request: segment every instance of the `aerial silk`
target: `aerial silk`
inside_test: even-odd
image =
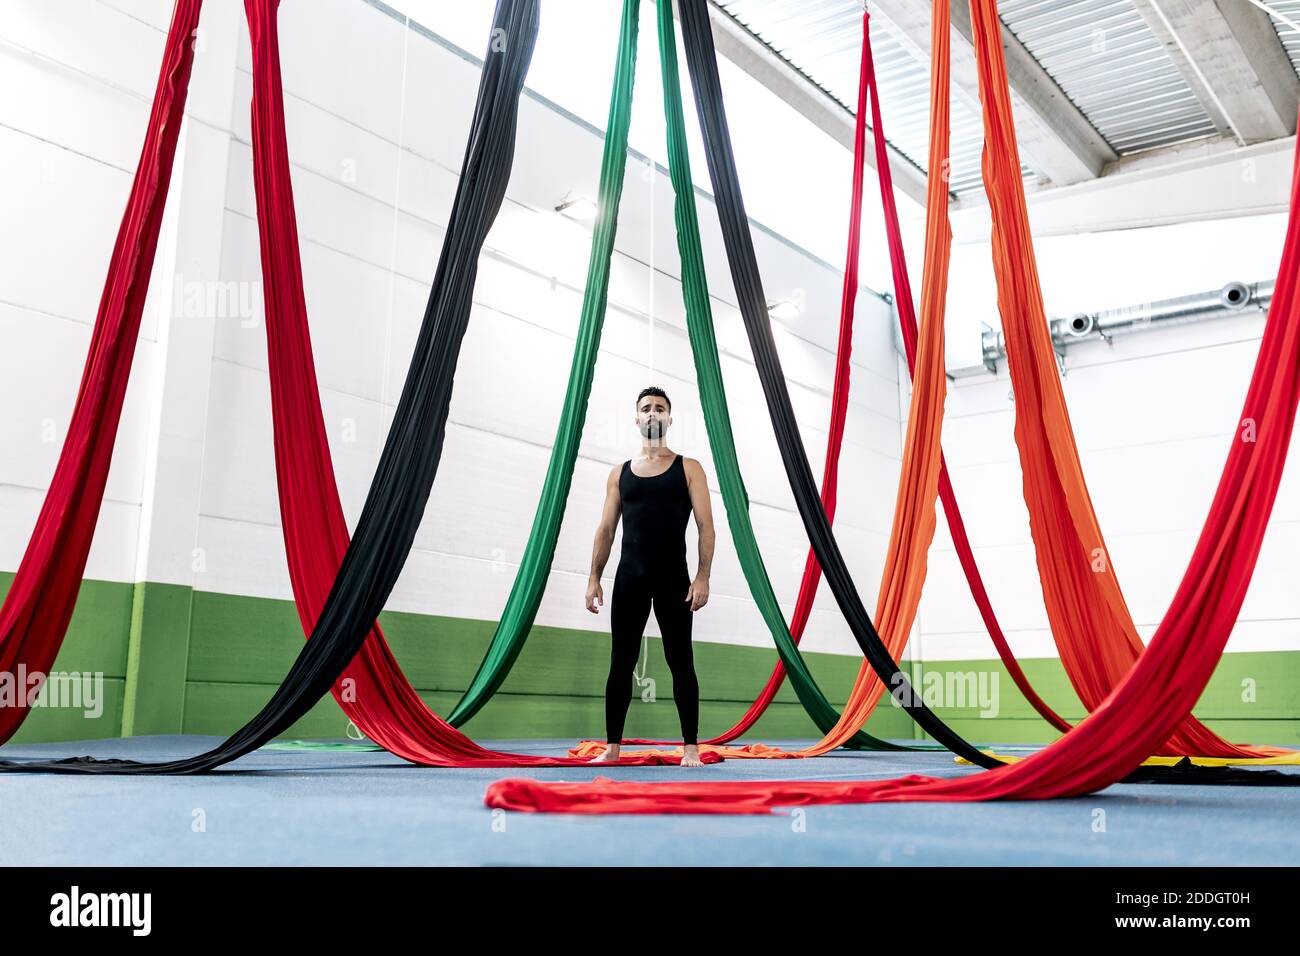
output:
[[[986,157],[989,206],[995,223],[993,257],[1010,375],[1016,395],[1016,437],[1022,468],[1025,497],[1049,622],[1066,671],[1077,694],[1090,711],[1101,705],[1141,656],[1143,648],[1123,595],[1090,499],[1070,421],[1042,299],[1021,181],[1013,172],[1014,144],[1002,64],[1001,27],[995,0],[971,0],[971,13],[988,137],[1012,148],[995,148],[990,141]],[[1223,758],[1269,758],[1292,754],[1300,764],[1300,752],[1279,748],[1230,744],[1189,714],[1155,753],[1162,755],[1198,755]],[[1176,602],[1166,616],[1181,613]]]
[[[914,390],[893,526],[878,609],[887,637],[883,641],[861,601],[820,502],[797,425],[773,336],[728,136],[706,10],[696,3],[681,4],[688,65],[695,88],[710,173],[737,297],[783,461],[801,517],[827,581],[856,640],[879,680],[863,671],[838,722],[818,744],[794,755],[809,756],[831,750],[858,730],[885,686],[915,722],[950,750],[981,766],[999,766],[1001,762],[973,747],[939,719],[922,701],[893,659],[906,642],[924,578],[926,552],[935,527],[939,444],[944,390],[941,329],[938,333],[938,353],[928,366],[918,360],[918,383]],[[670,136],[678,139],[678,161],[685,159],[684,126],[680,119],[680,98],[665,94]],[[941,317],[943,270],[937,270],[923,294],[923,315]],[[927,241],[946,257],[947,246],[940,231],[927,221]],[[675,82],[676,70],[664,61],[665,84]],[[672,31],[672,19],[660,17],[660,30]],[[677,197],[680,205],[691,192],[678,188]],[[673,43],[663,42],[662,50],[676,50]],[[683,274],[691,265],[684,255]]]
[[[675,197],[674,207],[687,324],[704,416],[722,495],[741,566],[760,611],[774,639],[781,661],[763,693],[739,722],[720,737],[702,742],[703,751],[734,757],[791,756],[782,750],[761,744],[729,747],[721,745],[737,736],[755,721],[780,686],[782,674],[788,672],[797,696],[824,736],[841,723],[842,717],[825,699],[796,647],[812,603],[809,596],[801,613],[797,606],[793,627],[787,628],[758,547],[748,509],[749,501],[739,467],[714,329],[687,148],[671,4],[658,4],[658,31],[665,114],[667,118],[669,169]],[[910,749],[879,740],[860,730],[861,723],[849,733],[839,735],[837,745],[876,750]],[[838,430],[828,437],[827,464],[832,483],[823,485],[824,495],[828,489],[833,507],[838,456],[844,417],[842,408],[838,414]],[[851,241],[852,276],[846,276],[844,290],[850,332],[853,301],[856,291],[856,235]],[[584,758],[603,751],[605,744],[587,740],[570,752]],[[836,403],[847,405],[847,370],[837,371],[845,386]],[[848,354],[844,351],[842,364],[846,366]]]
[[[1273,299],[1241,418],[1254,422],[1253,442],[1234,439],[1208,517],[1174,601],[1143,654],[1106,699],[1072,730],[1032,756],[979,773],[948,779],[912,775],[885,781],[776,781],[647,785],[599,778],[591,784],[548,784],[526,779],[506,779],[492,784],[484,795],[487,806],[538,812],[601,813],[765,813],[778,806],[909,801],[960,802],[1000,799],[1045,799],[1086,794],[1122,780],[1161,782],[1300,784],[1300,775],[1278,772],[1189,766],[1138,768],[1145,758],[1160,748],[1191,711],[1215,669],[1248,588],[1281,479],[1300,396],[1300,149],[1296,152],[1287,233]],[[988,192],[1011,199],[1027,220],[1004,63],[999,42],[980,45],[986,132],[983,169]],[[716,83],[708,84],[713,52],[703,0],[682,0],[682,20],[689,51],[698,101],[717,95]],[[947,5],[937,4],[932,33],[932,91],[948,88]],[[1005,222],[994,217],[994,255],[1004,255],[1012,238]]]
[[[193,60],[193,34],[198,22],[202,0],[177,0],[165,41],[162,63],[141,154],[106,276],[79,390],[59,459],[26,550],[0,610],[0,672],[14,672],[20,662],[32,674],[47,675],[63,641],[75,605],[103,497],[161,226]],[[0,743],[9,739],[26,719],[33,697],[24,693],[10,706],[0,707]]]
[[[607,305],[610,269],[626,162],[639,21],[639,0],[625,0],[620,30],[619,51],[602,158],[596,219],[581,313],[565,398],[534,520],[515,580],[485,655],[463,695],[448,715],[447,722],[456,727],[471,719],[501,686],[521,651],[536,617],[549,578],[581,438]]]
[[[836,504],[839,457],[848,403],[853,318],[858,282],[862,195],[865,161],[865,121],[869,98],[876,166],[896,297],[896,305],[909,371],[915,373],[918,331],[913,298],[894,193],[871,48],[869,12],[864,11],[855,135],[848,246],[842,291],[841,314],[825,468],[820,495],[829,521],[833,521]],[[944,461],[940,458],[939,489],[954,546],[978,609],[1009,674],[1032,706],[1060,731],[1068,730],[1070,725],[1054,713],[1033,689],[1008,645],[992,607],[975,559]],[[806,625],[821,577],[821,567],[810,549],[790,627],[793,640],[797,644]],[[784,664],[779,661],[758,699],[733,728],[702,744],[725,744],[746,732],[766,709],[780,687],[785,673]],[[586,741],[572,752],[582,754],[594,752],[600,745]],[[624,741],[635,744],[662,744],[671,742],[633,739]]]
[[[900,318],[909,365],[915,367],[917,328],[889,171],[886,142],[880,120],[879,103],[870,56],[868,15],[863,16],[864,43],[857,126],[862,129],[865,109],[862,101],[865,90],[870,90],[877,161]],[[1057,729],[1068,730],[1070,725],[1046,705],[1032,688],[1011,651],[988,602],[945,468],[940,479],[941,493],[958,553],[972,590],[1000,656],[1014,680],[1034,708]],[[1197,764],[1216,765],[1228,762],[1275,764],[1300,761],[1300,753],[1282,748],[1238,748],[1220,740],[1218,747],[1207,747],[1192,754],[1184,748],[1171,751],[1179,755],[1195,755]],[[1047,317],[1041,312],[1041,295],[1037,300],[1042,321],[1033,327],[1040,331],[1038,357],[1048,379],[1059,387],[1059,378],[1055,373],[1054,354],[1045,333]],[[789,756],[787,751],[751,744],[748,751],[722,748],[719,752],[732,756]],[[1016,282],[1033,273],[1032,259],[1028,264],[1015,263],[998,274],[1001,282]],[[585,742],[570,753],[587,757],[602,748],[597,742]],[[1072,636],[1086,644],[1088,634],[1067,630],[1063,641]],[[1073,661],[1089,660],[1086,646],[1077,653]],[[1023,310],[1013,305],[1012,314],[1023,317]],[[860,150],[855,150],[855,162],[860,160]],[[1188,720],[1207,733],[1193,718]],[[1160,764],[1159,757],[1150,763]],[[1064,415],[1063,401],[1059,407]],[[1068,435],[1068,417],[1065,426]]]
[[[254,87],[252,141],[263,272],[277,480],[285,546],[296,605],[305,634],[310,636],[348,545],[348,532],[336,485],[321,408],[308,325],[285,129],[276,21],[277,0],[246,0],[252,45]],[[500,752],[480,747],[429,708],[405,677],[376,623],[356,656],[331,688],[338,705],[366,736],[394,754],[420,764],[442,766],[560,766],[582,764],[582,760]],[[635,65],[635,10],[625,18],[615,81],[614,113],[626,117]],[[602,175],[602,201],[612,192],[615,206],[625,164],[627,125],[625,119],[607,140]],[[592,260],[603,258],[606,279],[613,230],[600,224]],[[628,756],[628,764],[678,762],[674,755]]]
[[[501,686],[521,651],[535,619],[548,580],[582,433],[607,302],[611,258],[624,173],[636,53],[639,0],[625,0],[618,67],[605,142],[597,221],[574,356],[566,396],[534,522],[512,590],[486,654],[462,698],[449,714],[446,722],[456,726],[471,718]],[[707,315],[690,325],[705,418],[736,546],[747,581],[783,660],[790,661],[791,683],[806,712],[824,734],[839,718],[801,658],[773,591],[748,517],[748,498],[739,472],[708,305],[707,292],[702,283],[696,295]],[[844,745],[862,749],[899,749],[860,732],[847,739]],[[722,737],[729,740],[745,730],[744,721]],[[652,759],[669,755],[644,753],[636,759]],[[735,756],[751,755],[747,748],[735,748]],[[834,453],[838,457],[838,437],[832,436]],[[699,257],[698,234],[694,252]],[[367,724],[357,723],[369,735]]]
[[[909,371],[915,376],[918,330],[892,181],[887,140],[882,126],[881,113],[870,48],[869,17],[864,11],[863,24],[863,83],[870,91],[874,146],[898,315]],[[1071,726],[1045,703],[1033,688],[1010,647],[998,621],[977,565],[945,461],[941,454],[938,488],[954,549],[967,580],[969,589],[992,641],[1010,677],[1033,708],[1056,729],[1065,733]],[[863,108],[860,94],[858,108],[858,125],[861,129]],[[948,168],[930,165],[929,170]]]
[[[837,502],[839,463],[849,401],[853,324],[858,288],[862,196],[865,161],[865,104],[870,67],[870,47],[864,33],[855,139],[847,248],[842,286],[840,317],[827,444],[820,496],[828,521],[833,523]],[[704,313],[707,321],[689,322],[692,310],[688,307],[688,323],[691,330],[698,328],[699,347],[692,338],[703,402],[705,381],[714,377],[699,367],[717,366],[716,348],[702,267],[697,278],[705,297],[689,290],[696,315]],[[703,747],[723,745],[745,734],[771,705],[788,672],[782,655],[755,701],[732,727],[717,736],[700,742]],[[797,646],[806,628],[821,580],[821,567],[813,550],[809,550],[788,632],[792,643]],[[698,235],[693,197],[679,200],[678,218],[689,217],[690,230],[678,226],[679,246],[683,259],[699,254]],[[667,114],[681,109],[675,49],[661,55]],[[625,738],[626,743],[664,745],[670,741]],[[824,735],[839,718],[833,713],[829,721],[817,721]],[[596,745],[585,741],[575,752],[593,751]],[[798,693],[800,671],[793,669],[792,684]],[[706,403],[706,425],[714,420]],[[722,394],[721,375],[717,374],[717,393]],[[722,395],[721,414],[726,415],[725,395]],[[678,149],[678,142],[670,138],[670,150]],[[683,151],[678,164],[688,162]],[[660,42],[663,46],[666,36],[660,30]],[[725,426],[730,436],[729,416]],[[678,170],[670,163],[670,174]],[[670,83],[675,94],[670,97]]]
[[[928,208],[935,214],[927,220],[927,249],[932,251],[923,307],[929,334],[908,425],[894,519],[877,612],[890,658],[899,656],[906,643],[925,576],[926,553],[933,535],[944,391],[942,325],[950,231],[947,226],[947,190],[937,178]],[[676,197],[676,218],[688,323],[694,341],[707,347],[695,349],[701,389],[721,390],[721,374],[716,368],[716,356],[686,139],[671,6],[660,6],[659,28],[670,165]],[[823,755],[839,746],[864,723],[886,687],[864,661],[842,715],[815,745],[794,752],[759,744],[737,747],[704,746],[701,752],[717,752],[729,757],[793,758]],[[600,742],[586,740],[570,753],[587,757],[604,749]],[[946,157],[947,137],[934,144]],[[856,281],[844,288],[846,297],[856,290]],[[712,357],[715,368],[711,370],[700,356]],[[738,511],[747,519],[746,512],[728,507],[729,516]],[[715,417],[729,425],[724,413]],[[720,483],[726,488],[725,470]],[[904,692],[898,699],[910,701]]]
[[[258,3],[268,42],[254,51],[254,72],[266,77],[266,86],[254,85],[267,121],[254,126],[255,164],[263,235],[264,273],[276,276],[276,288],[265,284],[278,477],[286,547],[300,618],[309,634],[347,544],[347,532],[334,481],[311,356],[282,117],[273,7]],[[512,595],[516,598],[545,583],[582,428],[605,306],[617,211],[625,167],[632,86],[635,73],[639,0],[626,0],[602,167],[599,208],[607,212],[598,220],[568,397],[551,466],[524,566],[542,570],[536,578],[521,572]],[[444,766],[559,766],[585,763],[583,759],[511,754],[480,748],[426,706],[406,679],[377,628],[332,690],[336,699],[357,728],[384,748],[414,762]],[[532,597],[527,614],[507,613],[513,625],[498,627],[496,638],[527,632],[537,607]],[[629,754],[620,764],[679,762],[680,753]],[[837,716],[813,683],[816,700],[831,714],[827,727]],[[501,679],[509,668],[504,653],[497,660]],[[550,544],[538,551],[537,543],[548,538]]]
[[[33,672],[47,672],[62,641],[86,559],[107,472],[167,190],[192,60],[189,39],[198,23],[200,2],[178,2],[168,36],[161,75],[140,164],[111,265],[82,388],[60,462],[30,546],[4,604],[1,654],[10,670],[19,659]],[[300,615],[308,630],[316,618],[347,538],[323,434],[307,335],[291,193],[284,147],[273,8],[261,3],[248,6],[260,43],[255,51],[266,84],[258,87],[260,111],[255,110],[254,155],[258,189],[277,436],[291,436],[276,446],[287,550]],[[433,742],[451,743],[458,759],[495,759],[456,733],[447,741],[445,722],[429,711],[402,676],[376,627],[374,638],[335,688],[336,698],[367,733],[407,759],[428,760],[440,752]],[[603,313],[615,216],[599,224],[580,340],[585,357],[575,355],[575,367],[587,367],[585,384],[574,375],[567,404],[584,410],[600,325],[596,312]],[[610,123],[611,142],[625,146],[607,149],[601,188],[614,198],[605,208],[616,208],[622,178],[635,46],[635,32],[621,48],[628,52]],[[532,548],[497,633],[527,633],[547,574]],[[556,469],[554,457],[536,524],[550,527],[547,569],[571,473],[572,450],[568,469]],[[799,668],[801,695],[823,731],[838,717],[805,669]],[[27,714],[26,699],[0,712],[0,741],[11,736]],[[861,733],[848,743],[866,747],[890,746]],[[579,424],[559,432],[571,438],[555,447],[570,446],[582,429]],[[304,376],[302,395],[290,394],[296,373]],[[283,159],[284,173],[267,173],[267,167]],[[305,483],[319,484],[313,495],[300,492]]]
[[[404,388],[362,513],[310,637],[266,707],[232,737],[197,757],[154,763],[82,757],[51,761],[0,761],[0,771],[166,774],[204,772],[252,751],[284,731],[311,708],[332,686],[367,638],[409,554],[436,474],[442,449],[457,357],[468,321],[479,252],[503,200],[513,159],[518,102],[537,32],[538,0],[501,0],[497,5],[463,164],[427,306]],[[266,30],[274,18],[253,15],[249,30]],[[260,0],[246,0],[249,13],[260,12]],[[254,35],[254,47],[271,41]]]

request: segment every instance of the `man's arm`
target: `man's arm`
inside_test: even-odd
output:
[[[596,530],[592,556],[591,569],[586,596],[586,607],[592,613],[598,613],[597,602],[603,607],[603,590],[600,580],[611,551],[621,513],[621,497],[619,493],[619,480],[621,465],[614,467],[609,474],[606,486],[607,492],[601,518]]]
[[[707,603],[709,596],[709,580],[716,536],[712,517],[710,496],[706,477],[702,467],[697,460],[686,458],[684,464],[692,507],[698,531],[699,545],[699,559],[696,575],[686,599],[691,602],[691,610],[695,611]]]

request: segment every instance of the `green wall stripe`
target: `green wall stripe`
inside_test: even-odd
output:
[[[102,714],[88,720],[79,709],[36,709],[14,740],[24,742],[112,737],[123,732],[229,734],[266,702],[302,646],[302,634],[292,601],[219,594],[154,583],[138,585],[86,580],[54,670],[104,674]],[[609,650],[608,632],[537,626],[502,691],[463,728],[478,739],[600,736],[603,724],[603,690]],[[1234,741],[1300,746],[1300,654],[1300,650],[1226,654],[1195,712],[1213,728]],[[424,699],[442,714],[455,704],[470,680],[494,631],[495,621],[387,611],[380,618],[395,654]],[[926,673],[970,687],[969,674],[998,689],[996,717],[981,717],[978,701],[943,700],[935,708],[959,733],[978,741],[1044,743],[1056,735],[1033,712],[996,658],[910,664],[919,692],[926,693]],[[701,731],[726,727],[743,713],[770,672],[775,650],[695,641],[695,658],[701,685]],[[650,639],[648,673],[657,680],[655,703],[633,700],[627,727],[628,736],[674,736],[678,730],[669,674],[658,639]],[[820,736],[787,686],[747,739],[772,740]],[[1079,720],[1084,713],[1057,659],[1027,659],[1021,663],[1037,689],[1066,719]],[[804,655],[831,701],[840,704],[847,698],[860,661],[855,656],[812,653]],[[341,737],[347,720],[332,699],[325,699],[284,735],[294,737]],[[886,698],[866,727],[873,735],[900,740],[914,737],[911,721]],[[0,589],[8,590],[13,574],[2,573]]]
[[[194,594],[188,680],[227,683],[277,683],[300,649],[303,639],[292,602],[198,592]],[[491,638],[495,621],[385,611],[380,618],[386,637],[410,680],[420,690],[461,692],[472,677]],[[608,666],[610,641],[606,632],[535,625],[516,669],[502,686],[505,693],[601,696]],[[696,670],[702,677],[702,692],[708,699],[751,703],[775,660],[775,652],[769,649],[695,641]],[[843,655],[809,654],[810,664],[831,695],[843,702],[851,688],[857,666],[856,660]],[[649,672],[662,684],[670,677],[657,639],[650,642]],[[794,693],[784,686],[776,700],[795,703]]]
[[[101,672],[110,677],[123,678],[126,672],[126,638],[130,624],[132,600],[132,587],[126,584],[87,579],[82,583],[67,634],[55,663],[55,668],[65,670],[87,670]],[[8,592],[14,576],[13,572],[0,572],[0,600]]]
[[[132,613],[128,639],[128,652],[122,722],[122,736],[181,733],[183,722],[191,625],[192,587],[142,582],[132,588]]]
[[[98,717],[88,717],[83,710],[47,707],[35,709],[12,739],[16,743],[115,737],[121,733],[127,653],[127,640],[131,617],[132,589],[130,585],[88,579],[82,583],[66,637],[52,667],[53,672],[77,672],[103,675],[102,689],[103,695],[102,710]],[[0,572],[0,598],[9,591],[14,576],[12,572]]]

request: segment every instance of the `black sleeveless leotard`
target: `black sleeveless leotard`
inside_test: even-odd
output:
[[[686,555],[685,530],[692,511],[683,458],[678,454],[665,473],[644,478],[633,473],[630,461],[624,463],[618,482],[622,508],[622,546],[611,602],[612,660],[606,687],[606,732],[609,743],[621,742],[625,719],[633,690],[632,681],[644,631],[652,605],[661,631],[665,657],[673,678],[673,693],[685,743],[697,743],[699,687],[694,670],[691,643],[692,610],[686,598],[691,582]]]

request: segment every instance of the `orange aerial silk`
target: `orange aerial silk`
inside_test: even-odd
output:
[[[895,661],[904,651],[916,614],[928,568],[927,555],[935,530],[944,404],[946,395],[944,320],[951,241],[946,176],[928,176],[925,258],[922,282],[919,341],[910,410],[892,528],[875,616],[878,632]],[[733,757],[787,758],[820,756],[842,745],[862,727],[887,688],[864,659],[840,719],[821,741],[803,750],[789,751],[760,744],[735,747],[701,744],[701,752]],[[928,168],[933,171],[946,169],[949,147],[948,56],[935,57],[931,88],[932,132]],[[948,47],[948,11],[936,8],[934,41]],[[569,751],[572,756],[593,756],[605,750],[605,742],[585,741]],[[866,12],[863,21],[864,57],[868,37]],[[634,751],[637,756],[661,751]]]
[[[1015,437],[1021,461],[1025,499],[1050,626],[1071,684],[1087,709],[1092,712],[1114,691],[1144,651],[1115,573],[1085,482],[1059,375],[1039,283],[1019,165],[996,0],[971,0],[972,25],[989,148],[983,153],[984,175],[993,221],[993,259],[1009,369],[1016,399]],[[1189,715],[1156,754],[1248,759],[1300,754],[1284,748],[1231,744]]]

